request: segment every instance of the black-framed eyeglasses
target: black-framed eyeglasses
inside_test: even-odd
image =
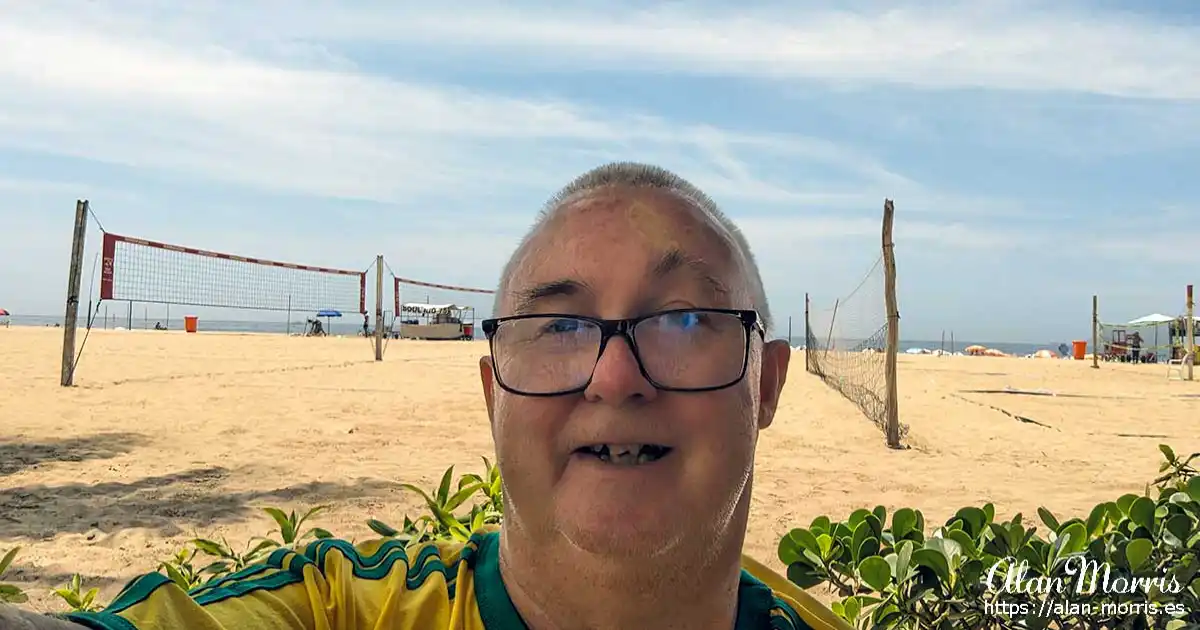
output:
[[[623,336],[629,344],[642,376],[659,390],[683,392],[714,391],[732,386],[744,378],[748,364],[751,330],[766,338],[756,310],[692,308],[661,311],[627,319],[603,319],[572,314],[530,314],[482,320],[481,325],[489,343],[495,377],[501,388],[515,394],[527,396],[557,396],[581,392],[589,386],[596,366],[610,340],[617,335]]]

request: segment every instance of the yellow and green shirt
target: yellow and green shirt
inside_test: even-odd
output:
[[[187,592],[158,572],[134,579],[103,612],[68,614],[66,619],[96,630],[352,630],[373,628],[395,630],[527,630],[502,583],[499,565],[499,532],[494,526],[476,532],[467,543],[433,542],[405,547],[401,542],[385,539],[354,545],[342,540],[320,539],[299,550],[278,549],[265,561]],[[816,600],[758,562],[744,556],[740,585],[736,630],[841,630],[850,628]]]

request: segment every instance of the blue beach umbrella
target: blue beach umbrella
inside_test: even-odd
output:
[[[317,312],[317,317],[325,317],[327,320],[327,334],[331,332],[331,325],[330,318],[337,317],[339,318],[343,316],[340,311],[332,309],[323,309]]]

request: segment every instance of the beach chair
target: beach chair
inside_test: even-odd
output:
[[[1184,380],[1183,373],[1185,366],[1194,362],[1193,353],[1187,352],[1178,358],[1172,358],[1167,361],[1167,380]]]

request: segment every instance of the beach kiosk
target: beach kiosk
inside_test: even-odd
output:
[[[471,340],[474,336],[474,309],[470,307],[462,307],[450,304],[405,303],[401,307],[398,338],[403,339],[432,340]]]
[[[1171,348],[1171,355],[1170,359],[1176,361],[1181,360],[1186,353],[1189,345],[1187,338],[1187,315],[1176,318],[1168,324],[1169,341]],[[1194,337],[1192,347],[1200,347],[1200,316],[1193,316],[1193,333]],[[1194,365],[1200,365],[1200,351],[1193,358]]]

